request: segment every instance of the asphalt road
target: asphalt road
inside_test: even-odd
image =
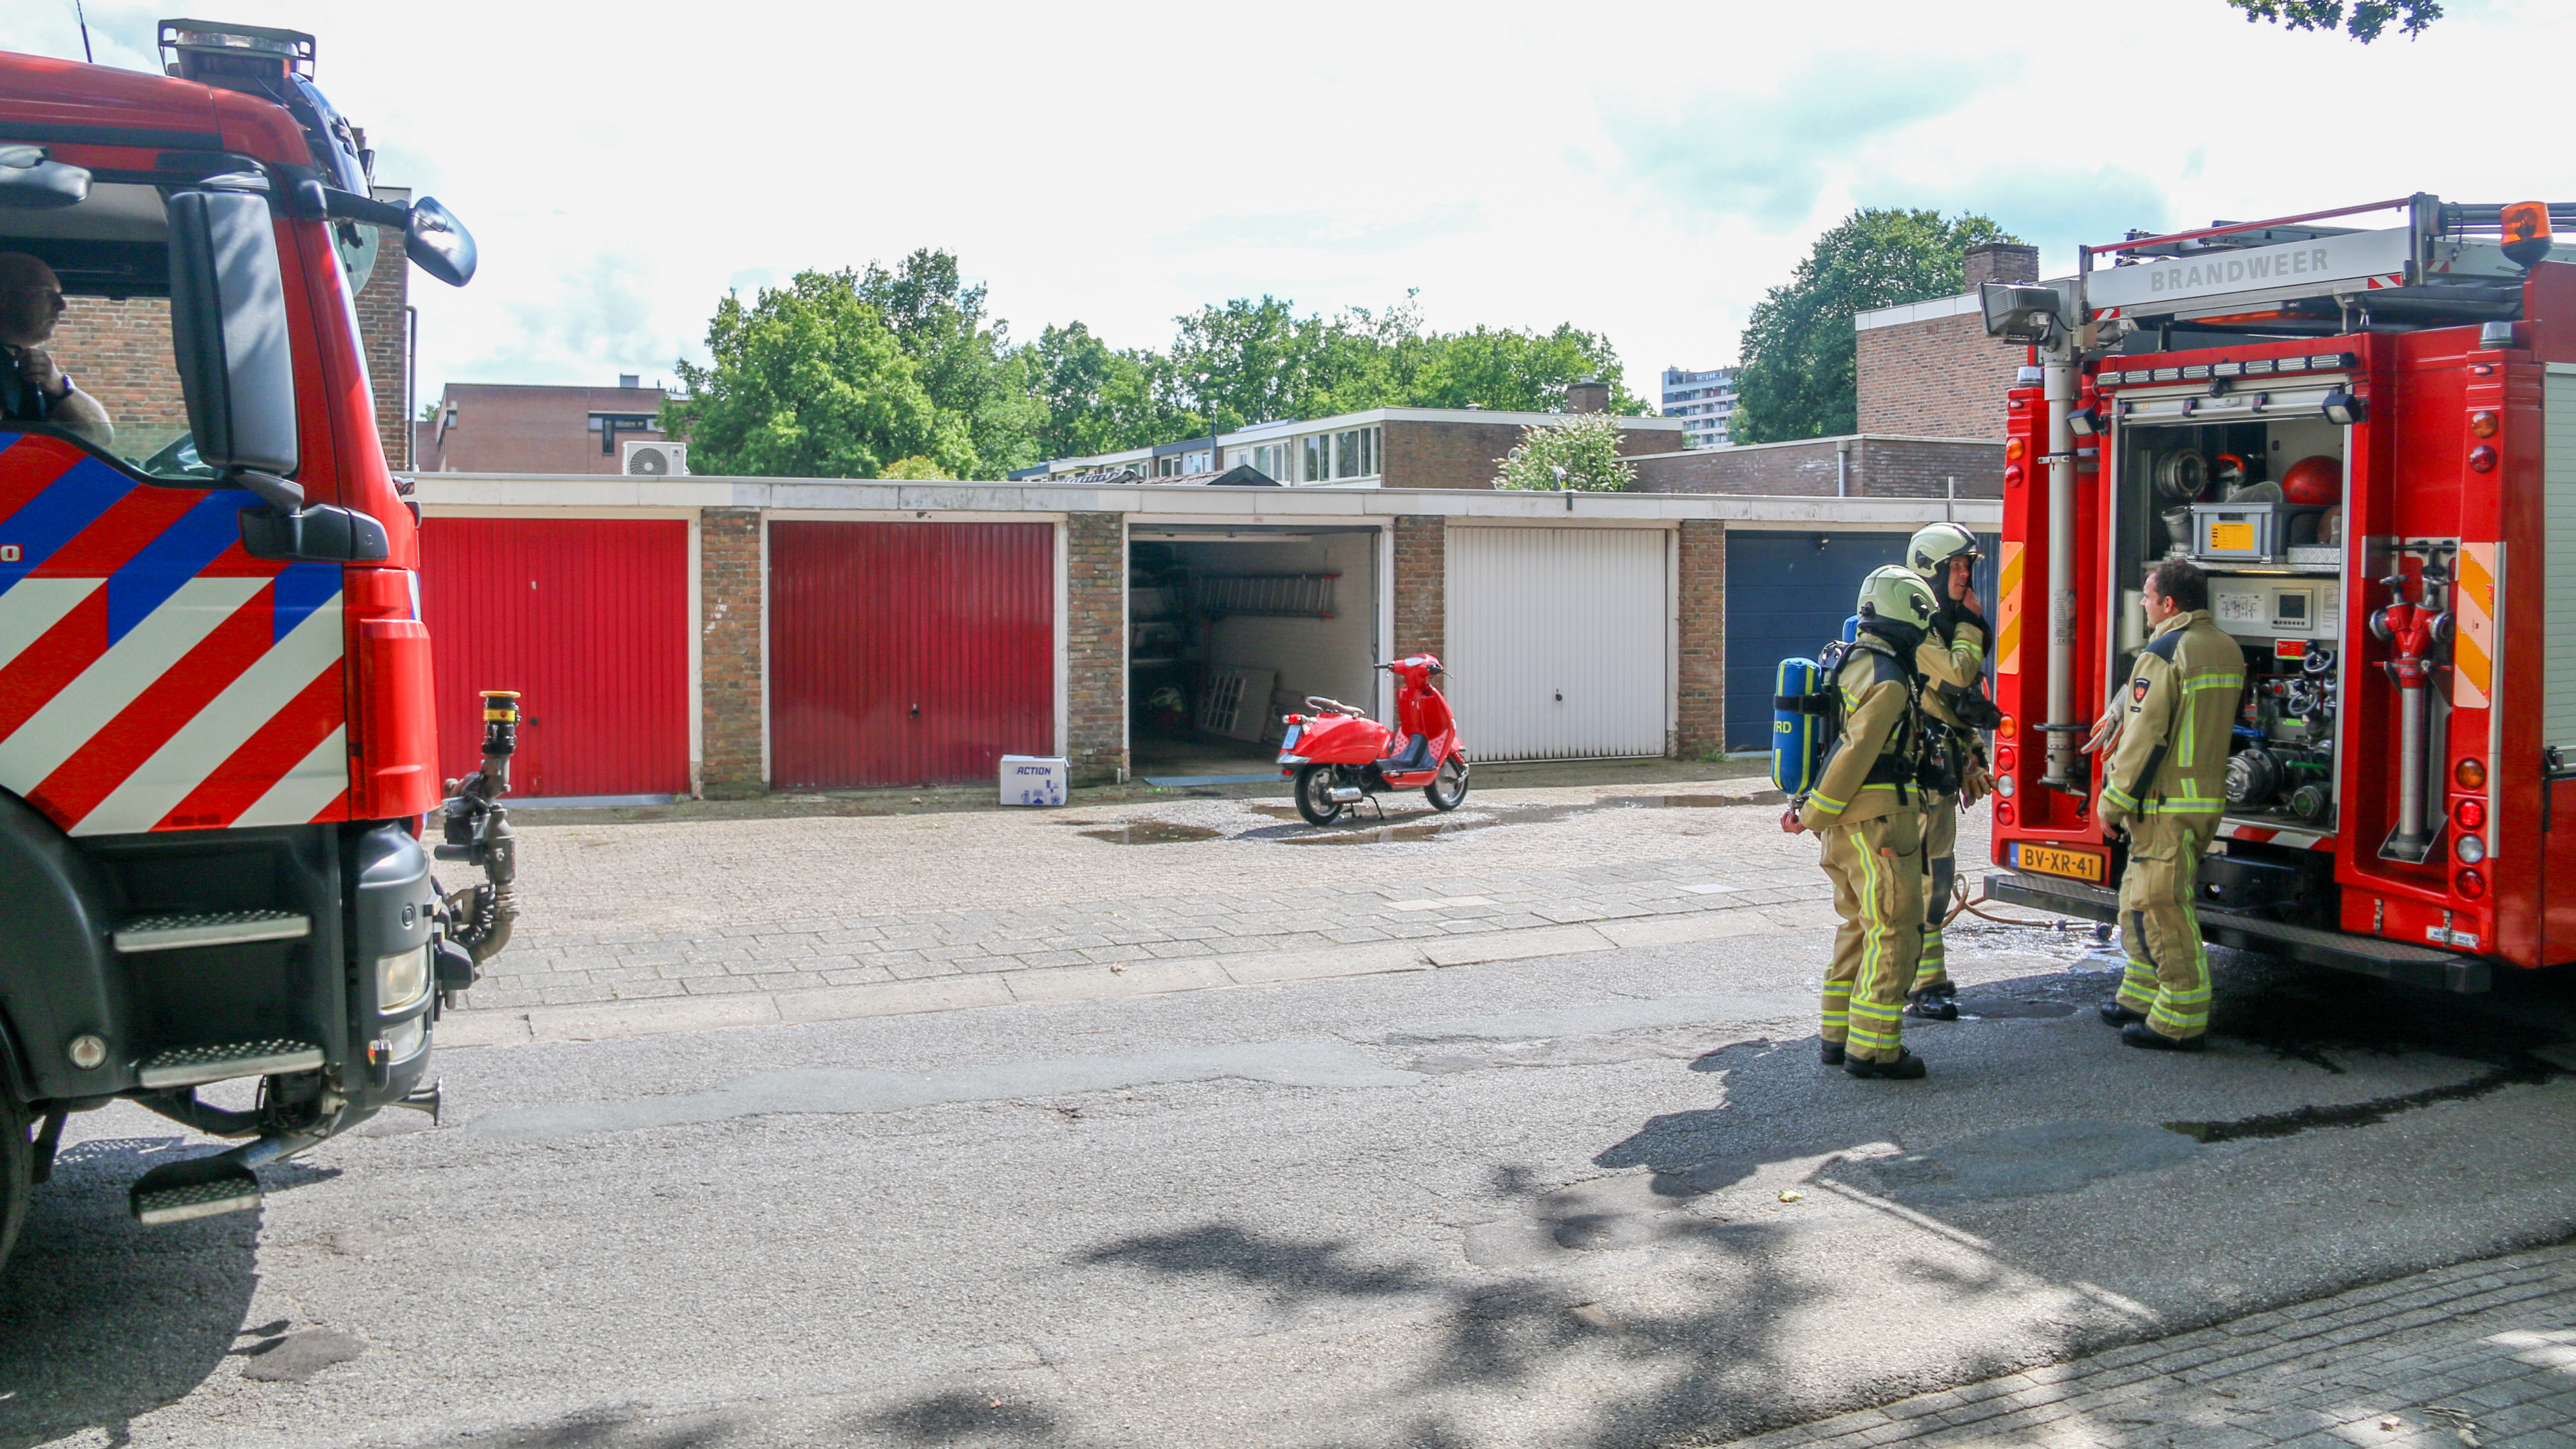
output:
[[[2576,1088],[2545,1063],[2576,1030],[2565,990],[2516,990],[2473,1002],[2388,993],[2358,979],[2224,960],[2217,1049],[2196,1058],[2124,1050],[2090,1014],[2109,979],[2049,932],[1992,929],[1953,941],[1976,1020],[1914,1028],[1928,1082],[1859,1083],[1814,1061],[1810,993],[1826,948],[1820,931],[1246,990],[445,1053],[446,1122],[397,1113],[270,1175],[261,1213],[142,1231],[124,1217],[124,1186],[182,1134],[126,1106],[81,1117],[0,1286],[0,1444],[523,1446],[953,1445],[1622,1446],[1722,1439],[2576,1232]]]

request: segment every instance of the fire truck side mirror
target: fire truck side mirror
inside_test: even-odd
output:
[[[411,206],[406,226],[406,256],[439,281],[460,288],[472,279],[478,264],[478,250],[474,239],[453,214],[434,198],[425,196]]]
[[[92,178],[89,170],[49,160],[41,147],[30,145],[0,146],[0,210],[46,210],[77,205],[87,199]]]
[[[1986,331],[1990,337],[2035,344],[2045,341],[2052,329],[2061,325],[2061,311],[2065,300],[2055,288],[1987,282],[1980,285],[1979,298]]]
[[[195,448],[202,462],[219,470],[291,475],[300,461],[289,323],[272,218],[265,196],[242,190],[182,190],[171,195],[167,207],[174,358],[181,379]]]

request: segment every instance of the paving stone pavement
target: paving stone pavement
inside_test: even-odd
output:
[[[537,814],[520,826],[522,915],[511,943],[469,997],[471,1008],[510,1010],[839,988],[1408,942],[1763,907],[1795,907],[1802,922],[1830,897],[1810,839],[1782,835],[1766,781],[1738,777],[1700,783],[1481,792],[1454,815],[1434,816],[1412,795],[1393,800],[1384,822],[1313,830],[1280,801],[1192,797],[1104,809],[550,826]],[[1984,811],[1963,819],[1959,855],[1972,876],[1985,857]]]
[[[1852,1449],[1898,1443],[1929,1449],[2348,1449],[2354,1445],[2403,1449],[2576,1449],[2576,1246],[2562,1246],[2447,1267],[2191,1332],[1733,1442],[1729,1449]]]

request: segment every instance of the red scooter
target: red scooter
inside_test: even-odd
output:
[[[1293,776],[1296,809],[1309,824],[1331,824],[1347,807],[1377,792],[1421,789],[1435,811],[1453,811],[1467,795],[1469,768],[1448,703],[1430,680],[1445,671],[1436,656],[1419,654],[1382,666],[1396,674],[1400,682],[1397,706],[1399,728],[1393,731],[1358,708],[1323,697],[1309,696],[1306,703],[1317,713],[1284,716],[1287,727],[1278,761],[1284,776]]]

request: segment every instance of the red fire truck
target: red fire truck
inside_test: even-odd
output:
[[[510,841],[494,797],[506,783],[513,696],[489,700],[486,769],[448,802],[444,856],[487,866],[489,882],[442,897],[418,834],[441,797],[430,712],[430,641],[419,620],[415,525],[382,454],[353,300],[375,262],[381,228],[429,273],[461,286],[475,267],[472,239],[433,199],[402,207],[374,199],[365,142],[312,84],[313,38],[296,32],[178,20],[161,25],[167,77],[0,53],[0,554],[0,1256],[5,1256],[70,1114],[124,1098],[241,1147],[153,1166],[131,1188],[134,1215],[151,1224],[256,1206],[256,1166],[305,1150],[391,1104],[435,1111],[438,1088],[426,1075],[431,1021],[508,931]],[[111,355],[132,375],[92,396],[59,359]]]
[[[2576,817],[2576,783],[2562,812],[2554,791],[2576,777],[2576,500],[2576,260],[2550,236],[2576,219],[2567,204],[2458,205],[2417,197],[2122,242],[2081,252],[2076,276],[2047,286],[1985,285],[1980,298],[1990,334],[2032,344],[2023,384],[2009,394],[1996,651],[1998,727],[1993,897],[2111,922],[2122,849],[2099,824],[2097,762],[2081,748],[2144,639],[2138,590],[2157,560],[2188,556],[2209,573],[2213,619],[2243,646],[2248,675],[2218,835],[2199,872],[2199,916],[2208,939],[2419,985],[2481,991],[2496,970],[2576,961]]]

